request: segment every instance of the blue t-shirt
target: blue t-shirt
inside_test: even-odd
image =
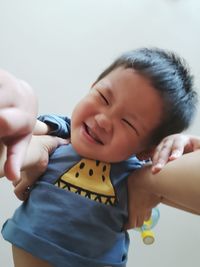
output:
[[[40,178],[31,191],[30,196],[15,212],[12,218],[7,220],[4,225],[2,230],[2,234],[5,239],[35,256],[49,262],[52,266],[59,267],[104,267],[108,266],[117,267],[123,267],[126,265],[129,242],[128,233],[123,230],[123,226],[127,219],[127,188],[126,184],[129,174],[134,170],[141,167],[141,162],[134,156],[123,162],[111,164],[94,160],[83,158],[78,155],[71,144],[58,147],[51,155],[47,169],[43,176]],[[51,134],[67,138],[70,137],[70,120],[65,117],[60,117],[53,115],[40,116],[39,119],[49,124],[54,129]]]

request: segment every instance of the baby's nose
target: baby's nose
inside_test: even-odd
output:
[[[112,129],[112,122],[110,118],[104,114],[100,113],[102,114],[97,114],[95,117],[95,119],[99,127],[104,129],[106,132],[110,132]]]

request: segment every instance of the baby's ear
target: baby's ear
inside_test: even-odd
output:
[[[139,160],[146,160],[152,158],[152,157],[154,153],[155,147],[152,147],[148,149],[138,153],[136,155]]]

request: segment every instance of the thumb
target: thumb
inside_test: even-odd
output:
[[[59,146],[64,145],[69,143],[70,141],[69,139],[65,139],[58,137],[46,135],[44,136],[39,136],[40,140],[42,140],[43,144],[46,149],[48,153],[49,154],[53,153],[55,149]],[[43,137],[43,141],[42,139]]]
[[[31,134],[24,136],[16,139],[9,143],[8,141],[7,146],[7,159],[4,166],[5,176],[10,180],[16,181],[20,179],[20,172],[22,164],[24,160],[27,149],[29,143],[31,138]]]

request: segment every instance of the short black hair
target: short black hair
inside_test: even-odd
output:
[[[159,125],[153,131],[150,137],[149,141],[151,145],[155,145],[166,136],[172,134],[181,132],[189,127],[195,114],[197,102],[198,102],[197,94],[194,88],[193,81],[193,76],[190,72],[190,69],[185,60],[173,52],[158,48],[141,48],[124,53],[119,57],[107,68],[101,73],[96,82],[100,80],[115,69],[121,67],[134,69],[139,74],[148,79],[153,87],[158,91],[163,101],[163,114]]]

